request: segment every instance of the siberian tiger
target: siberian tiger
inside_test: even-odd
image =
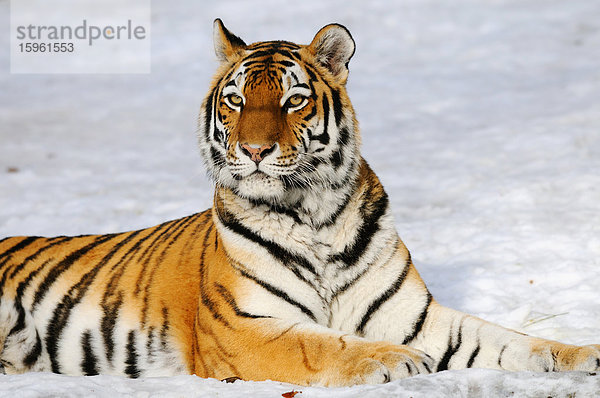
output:
[[[73,375],[120,374],[132,377],[195,374],[201,377],[276,380],[303,385],[345,386],[360,383],[380,383],[417,374],[473,367],[534,371],[599,370],[600,346],[572,346],[528,336],[439,305],[432,297],[411,261],[411,256],[395,231],[387,195],[378,179],[359,152],[360,138],[354,112],[345,88],[349,61],[356,48],[348,29],[334,23],[321,29],[308,46],[274,40],[247,45],[217,19],[214,24],[214,43],[220,66],[199,114],[199,148],[216,186],[213,209],[143,230],[105,235],[68,237],[12,237],[0,241],[0,331],[1,361],[8,374],[44,370]]]

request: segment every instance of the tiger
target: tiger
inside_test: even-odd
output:
[[[133,378],[193,374],[203,378],[282,381],[299,385],[340,386],[383,383],[415,375],[463,368],[486,368],[516,371],[599,371],[600,345],[574,346],[526,335],[440,305],[432,296],[412,262],[411,255],[397,234],[387,194],[378,178],[361,155],[358,123],[346,90],[349,63],[356,45],[348,29],[336,23],[322,27],[307,46],[285,41],[265,41],[248,45],[215,19],[213,38],[219,67],[199,111],[197,132],[200,152],[215,188],[212,209],[141,230],[103,235],[43,237],[31,236],[11,237],[0,240],[0,360],[7,374],[47,371],[69,375],[121,375]]]

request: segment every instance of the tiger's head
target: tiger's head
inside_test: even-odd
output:
[[[309,45],[299,45],[284,41],[260,42],[248,45],[227,30],[218,18],[214,24],[214,46],[220,65],[210,90],[201,107],[198,132],[201,152],[209,172],[218,186],[230,188],[238,195],[250,199],[280,204],[299,196],[305,190],[342,187],[356,175],[359,156],[359,135],[353,109],[346,92],[345,86],[348,75],[348,63],[355,50],[354,41],[346,28],[336,24],[327,25],[319,31]]]

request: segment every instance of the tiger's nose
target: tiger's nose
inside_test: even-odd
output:
[[[265,145],[261,145],[249,144],[245,143],[240,145],[241,151],[253,161],[257,164],[263,160],[267,155],[274,151],[276,144]]]

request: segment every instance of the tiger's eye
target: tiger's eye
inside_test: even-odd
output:
[[[230,94],[232,95],[227,96],[227,98],[232,105],[239,106],[243,103],[242,97],[235,94]]]
[[[304,98],[302,95],[296,94],[290,97],[287,102],[292,106],[298,106],[303,102]]]

